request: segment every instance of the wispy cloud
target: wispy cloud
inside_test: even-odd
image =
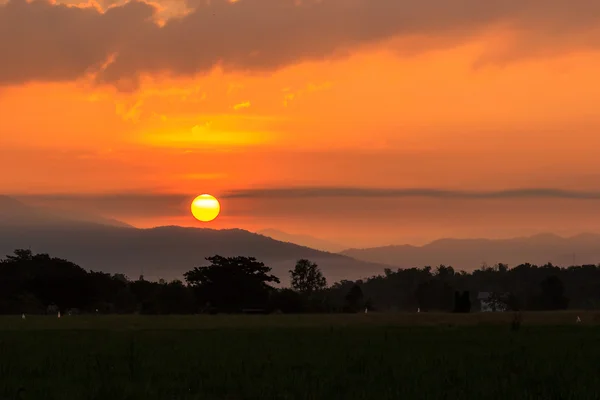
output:
[[[249,108],[251,105],[250,101],[245,101],[247,102],[240,103],[233,106],[233,109],[236,111],[247,108]]]

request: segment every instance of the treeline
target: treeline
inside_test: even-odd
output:
[[[299,260],[290,274],[292,288],[277,289],[272,285],[280,283],[279,278],[271,274],[271,268],[252,257],[222,257],[217,255],[207,258],[208,265],[197,267],[184,274],[185,281],[159,282],[146,281],[142,275],[136,280],[131,280],[123,274],[111,274],[93,271],[89,272],[69,261],[44,254],[34,254],[29,250],[20,249],[0,261],[0,314],[91,313],[192,314],[196,313],[239,312],[263,313],[278,312],[314,312],[357,311],[364,305],[359,286],[353,287],[344,301],[335,305],[329,301],[326,281],[317,265],[307,260]]]
[[[600,266],[590,265],[561,268],[548,264],[540,267],[526,263],[510,269],[502,263],[492,267],[485,266],[470,273],[456,271],[448,266],[385,270],[383,275],[357,281],[342,281],[329,286],[316,264],[308,260],[299,260],[290,274],[291,288],[276,288],[279,278],[271,274],[271,268],[252,257],[222,257],[217,255],[206,259],[207,263],[184,274],[184,281],[160,282],[147,281],[141,276],[135,281],[121,274],[110,274],[86,270],[71,262],[44,254],[34,254],[28,250],[18,250],[0,261],[0,314],[81,313],[193,314],[198,313],[245,313],[358,312],[364,309],[386,311],[447,311],[466,312],[479,310],[478,292],[491,293],[489,300],[499,309],[517,310],[600,309]]]
[[[414,311],[419,308],[423,311],[457,311],[462,308],[465,301],[471,304],[470,311],[479,311],[480,307],[479,293],[486,293],[491,296],[486,300],[497,309],[514,310],[534,310],[595,309],[600,308],[600,265],[572,266],[564,269],[550,264],[538,266],[527,263],[511,268],[504,264],[498,264],[492,267],[484,266],[469,273],[462,271],[456,271],[450,266],[441,265],[436,268],[431,267],[402,269],[395,270],[385,269],[384,274],[356,282],[344,281],[333,285],[332,289],[342,292],[357,284],[361,287],[365,296],[378,308],[388,310]],[[468,299],[461,299],[466,292]]]

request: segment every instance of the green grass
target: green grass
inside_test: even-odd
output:
[[[572,313],[524,314],[523,327],[517,332],[511,332],[509,325],[510,316],[481,316],[384,314],[319,316],[288,316],[92,317],[29,317],[24,321],[17,317],[0,317],[0,399],[15,399],[19,390],[21,399],[219,399],[600,399],[600,328],[593,314],[581,314],[584,324],[575,325]]]

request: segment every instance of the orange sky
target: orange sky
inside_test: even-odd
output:
[[[1,191],[14,195],[63,194],[82,207],[145,227],[169,223],[196,226],[184,200],[146,213],[148,201],[170,194],[189,196],[207,192],[222,197],[223,213],[210,227],[275,228],[333,239],[352,245],[419,242],[443,236],[508,236],[546,231],[565,233],[600,231],[599,200],[544,198],[495,199],[389,198],[331,196],[312,198],[227,197],[227,193],[265,188],[319,187],[372,188],[423,188],[476,191],[534,188],[599,191],[600,99],[600,3],[590,0],[508,1],[498,2],[431,0],[312,0],[170,1],[156,4],[125,2],[80,5],[12,0],[0,6],[0,181]],[[140,196],[137,211],[114,200],[109,207],[97,197],[109,193],[118,199],[134,193]],[[93,200],[76,200],[83,193]]]

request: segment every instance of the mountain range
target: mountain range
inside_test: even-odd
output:
[[[0,196],[0,257],[11,253],[18,248],[28,248],[37,253],[45,253],[70,260],[86,269],[114,273],[123,273],[134,279],[141,275],[148,279],[181,279],[184,272],[206,263],[205,258],[217,254],[224,256],[252,256],[272,267],[274,273],[285,285],[289,280],[289,272],[299,258],[306,258],[317,263],[330,283],[345,279],[354,280],[381,274],[385,268],[398,268],[449,265],[458,270],[470,271],[486,264],[504,263],[513,266],[527,262],[540,265],[550,262],[562,266],[600,263],[600,235],[587,233],[565,238],[552,234],[546,234],[510,239],[441,239],[422,246],[403,245],[344,250],[338,253],[321,250],[337,244],[306,235],[296,235],[274,230],[267,230],[255,233],[240,229],[219,230],[202,228],[187,228],[175,226],[140,229],[119,221],[90,214],[77,214],[69,210],[59,210],[30,205],[6,196]]]
[[[310,235],[300,234],[292,234],[274,229],[266,229],[256,232],[262,235],[272,238],[279,241],[292,243],[322,251],[337,253],[349,248],[341,244],[315,237]]]
[[[458,270],[471,271],[485,264],[491,266],[498,263],[504,263],[512,267],[522,263],[529,263],[537,265],[542,265],[550,262],[555,265],[562,266],[594,264],[600,264],[600,234],[586,233],[566,238],[550,233],[545,233],[533,236],[507,239],[441,239],[422,246],[400,245],[361,249],[349,249],[340,253],[360,260],[385,264],[399,268],[446,265],[451,266]]]
[[[289,271],[298,259],[305,258],[317,263],[330,283],[344,279],[358,279],[382,272],[385,267],[374,263],[355,260],[348,256],[321,251],[291,243],[282,242],[265,236],[240,229],[218,230],[202,228],[187,228],[175,226],[139,229],[120,222],[88,214],[83,218],[63,212],[35,207],[5,196],[0,196],[0,256],[11,254],[16,248],[29,248],[36,253],[45,253],[73,261],[85,269],[114,273],[123,273],[136,280],[140,274],[149,280],[166,279],[181,279],[183,274],[194,267],[206,264],[205,258],[217,254],[224,256],[253,256],[273,268],[273,272],[285,284],[289,279]]]

